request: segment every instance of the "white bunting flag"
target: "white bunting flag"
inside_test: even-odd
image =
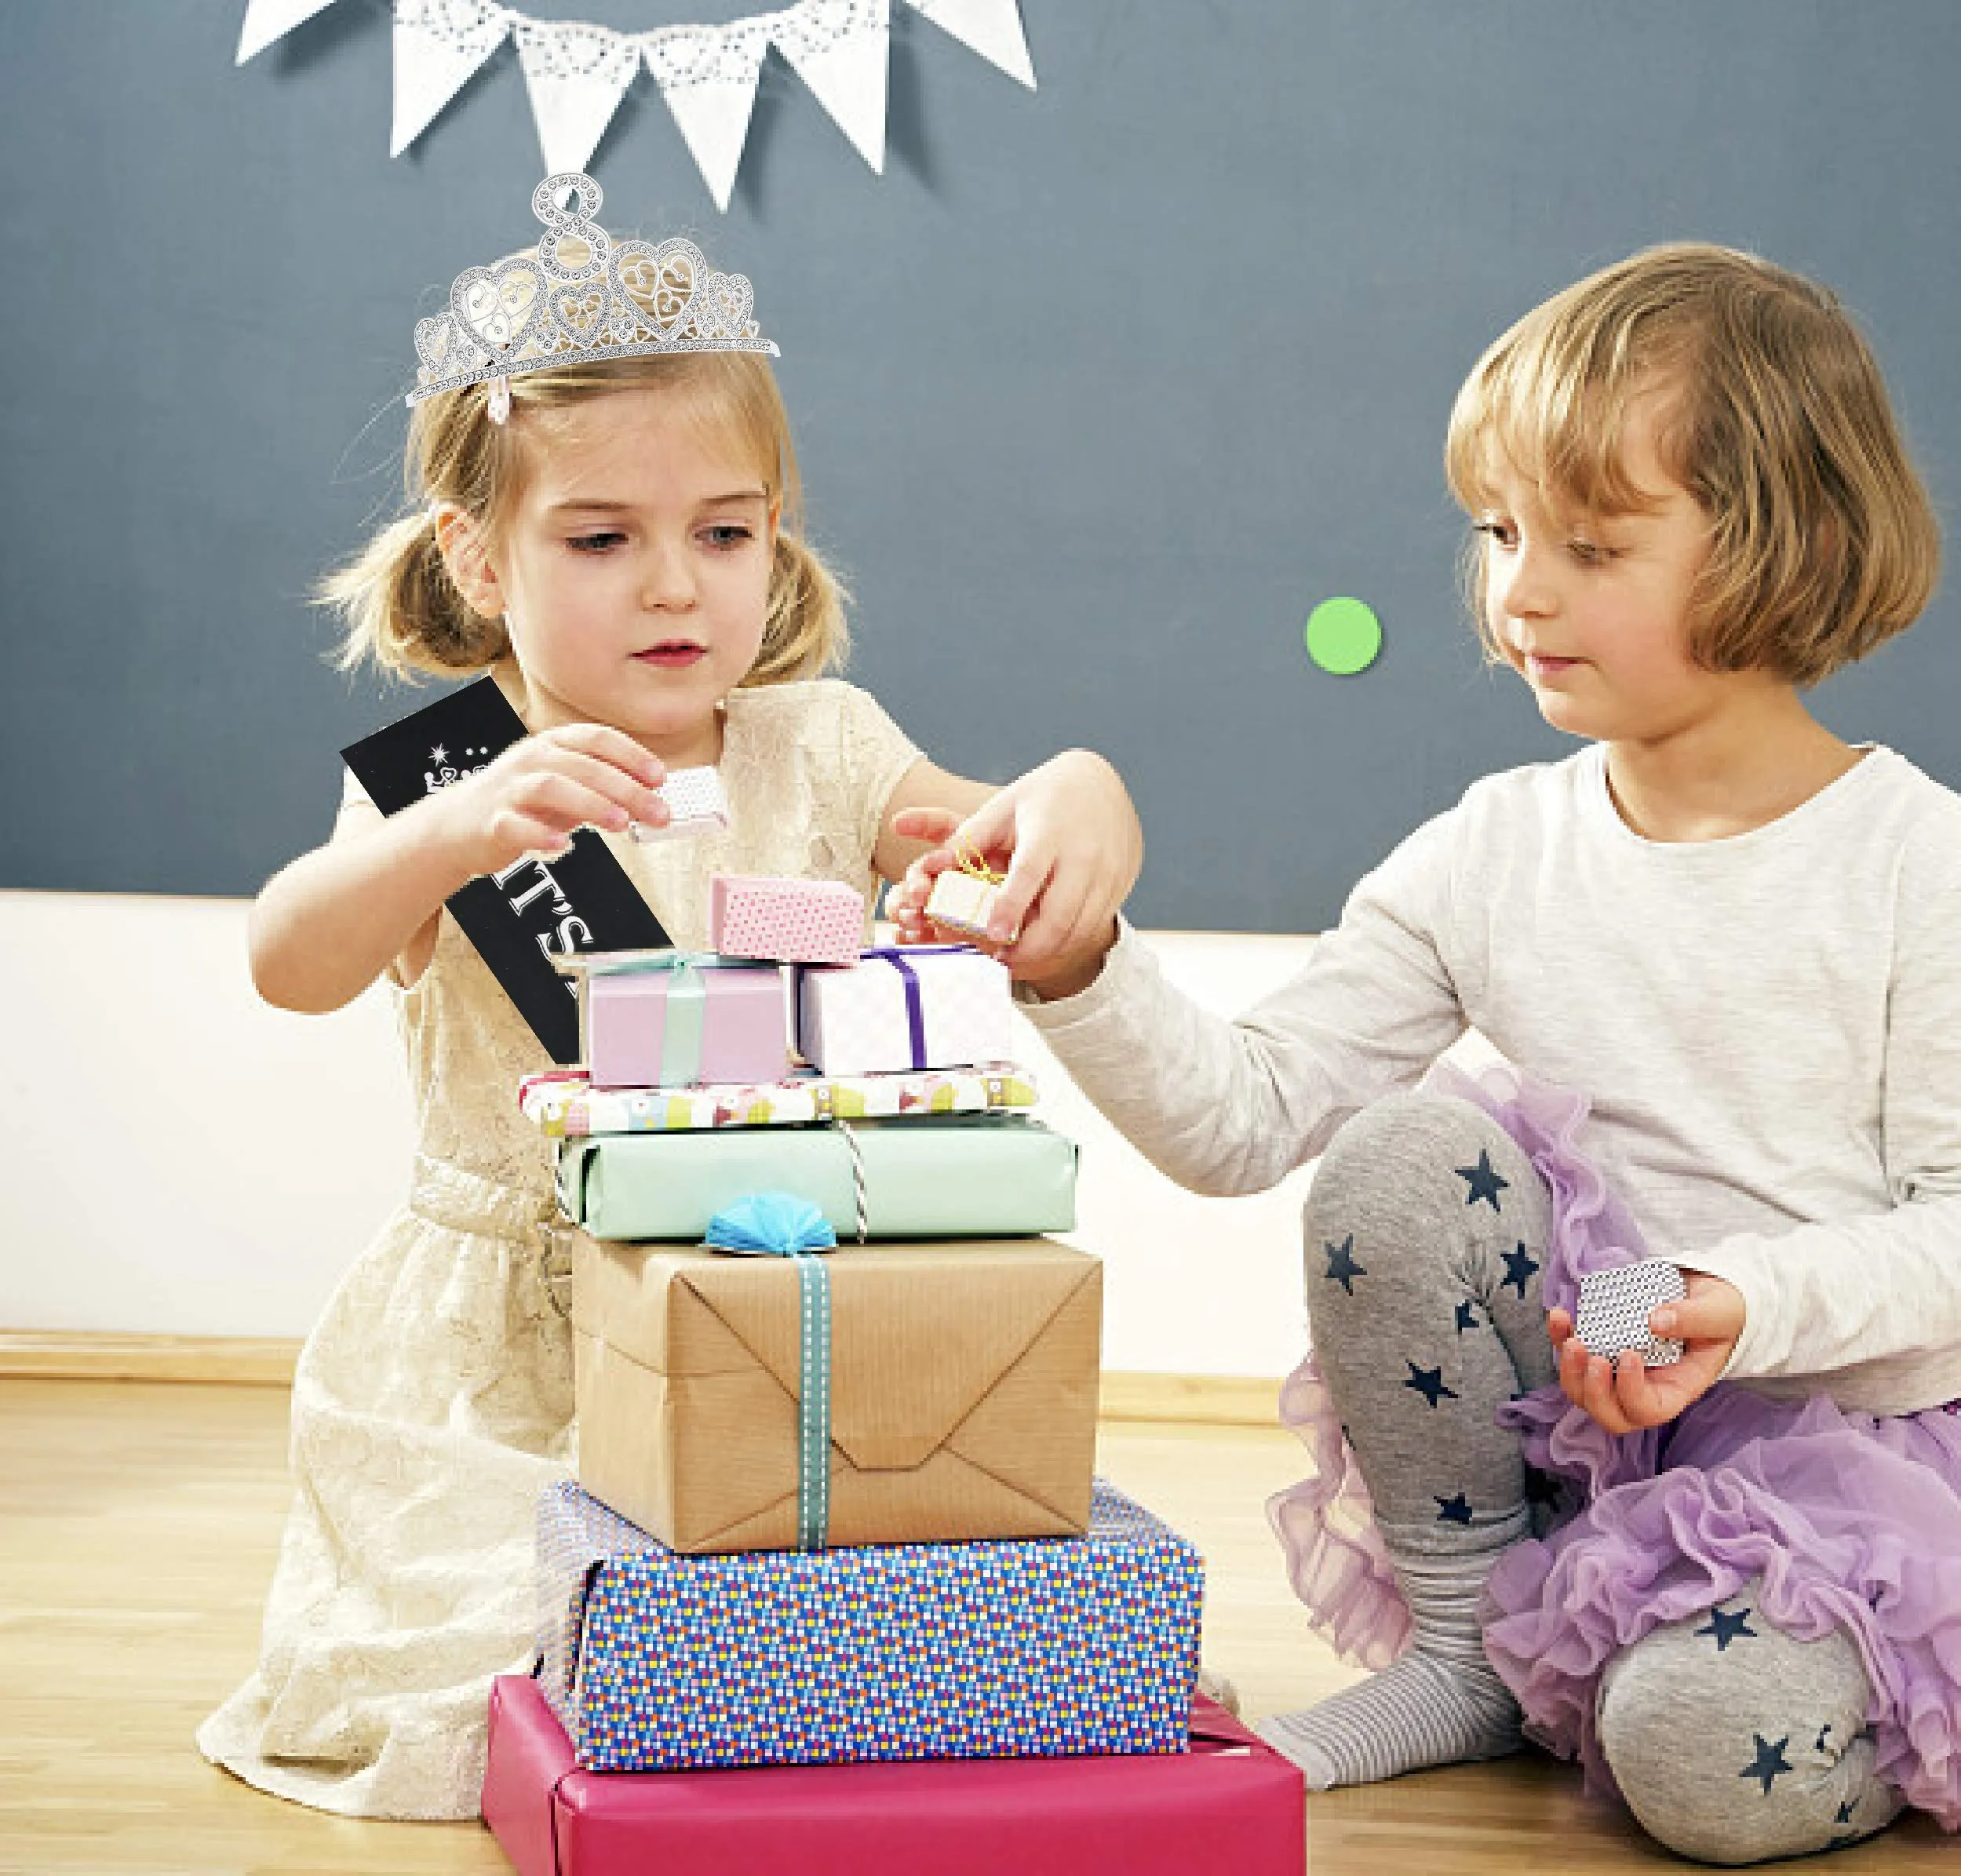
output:
[[[1030,89],[1036,89],[1036,78],[1026,40],[1017,0],[909,0],[913,9]]]
[[[242,65],[262,49],[331,3],[331,0],[250,0],[236,54],[236,64]]]
[[[559,174],[585,170],[643,60],[658,86],[720,210],[727,211],[751,123],[762,62],[774,43],[875,173],[882,173],[886,142],[891,0],[795,0],[781,9],[713,25],[677,25],[632,34],[574,20],[537,20],[494,0],[392,0],[395,74],[391,156],[410,148],[508,37],[515,35],[546,170]],[[1036,84],[1017,0],[909,0],[916,11],[1032,89]],[[240,65],[329,5],[333,0],[248,0],[236,56]]]
[[[727,26],[683,27],[646,34],[640,41],[645,60],[720,210],[726,213],[744,148],[762,62],[770,42],[769,27],[762,21],[745,21]]]
[[[397,156],[410,146],[479,68],[503,42],[516,17],[494,0],[394,0],[394,105],[390,156]]]
[[[890,0],[800,0],[800,3],[771,18],[771,39],[876,173],[882,173],[885,140],[889,53]]]
[[[535,22],[519,16],[515,21],[514,31],[548,175],[584,171],[640,66],[640,42],[605,27],[576,22]]]

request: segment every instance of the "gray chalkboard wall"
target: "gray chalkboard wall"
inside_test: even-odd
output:
[[[902,5],[895,7],[890,158],[880,179],[773,54],[731,213],[718,217],[658,95],[643,77],[594,159],[614,232],[691,233],[717,264],[752,274],[800,439],[815,533],[856,591],[857,675],[949,767],[999,779],[1069,743],[1102,748],[1132,777],[1151,845],[1136,914],[1161,927],[1290,930],[1325,925],[1361,871],[1481,771],[1562,752],[1514,680],[1482,669],[1454,590],[1459,531],[1438,463],[1453,388],[1489,337],[1548,290],[1642,243],[1689,235],[1752,247],[1834,283],[1872,334],[1943,512],[1961,476],[1955,356],[1961,333],[1961,7],[1938,0],[1022,0],[1041,90],[1031,95]],[[395,500],[413,325],[460,269],[534,239],[527,197],[541,170],[520,72],[508,45],[406,158],[389,161],[390,20],[381,0],[340,0],[243,70],[231,64],[244,0],[5,0],[1,9],[1,452],[0,887],[241,894],[327,829],[343,743],[416,701],[332,672],[308,583]],[[1820,696],[1841,733],[1891,742],[1948,784],[1961,784],[1961,645],[1951,586],[1915,632]],[[1365,598],[1385,622],[1384,655],[1361,676],[1329,677],[1302,650],[1306,613],[1334,594]],[[526,0],[528,11],[629,28],[752,11],[734,0]]]

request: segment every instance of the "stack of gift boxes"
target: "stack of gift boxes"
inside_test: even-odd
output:
[[[525,1876],[655,1867],[670,1872],[1165,1869],[1196,1863],[1256,1873],[1299,1870],[1302,1852],[1299,1776],[1208,1703],[1194,1699],[1203,1569],[1190,1545],[1092,1474],[1101,1324],[1100,1265],[1045,1234],[1073,1226],[1074,1147],[1027,1114],[1035,1091],[1013,1062],[1006,971],[962,945],[865,951],[862,897],[834,883],[718,877],[710,908],[711,954],[646,953],[576,956],[585,1065],[526,1080],[520,1103],[556,1146],[560,1207],[573,1225],[579,1481],[549,1490],[539,1508],[541,1663],[537,1679],[497,1684],[484,1814]]]

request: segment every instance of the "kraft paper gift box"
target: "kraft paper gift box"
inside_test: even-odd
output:
[[[778,1080],[789,1071],[785,993],[781,970],[767,965],[677,951],[573,954],[554,960],[566,974],[578,979],[583,1062],[595,1086],[651,1087]]]
[[[1074,1229],[1075,1145],[1030,1117],[982,1113],[806,1127],[613,1135],[565,1140],[559,1149],[556,1188],[564,1216],[600,1238],[698,1242],[714,1214],[753,1192],[789,1192],[817,1204],[840,1238],[1004,1237]]]
[[[520,1876],[1303,1876],[1305,1852],[1304,1789],[1299,1771],[1208,1700],[1193,1700],[1188,1750],[1165,1754],[892,1763],[637,1774],[585,1772],[536,1681],[506,1676],[492,1683],[483,1817]]]
[[[670,1089],[611,1089],[595,1087],[581,1071],[557,1070],[525,1076],[519,1084],[519,1109],[549,1138],[573,1138],[607,1134],[704,1130],[724,1127],[789,1126],[837,1119],[844,1120],[1021,1109],[1034,1105],[1037,1094],[1031,1078],[1011,1064],[985,1068],[851,1076],[822,1076],[805,1071],[779,1082]]]
[[[982,1065],[1011,1058],[1011,1000],[1008,971],[996,960],[963,945],[882,948],[868,952],[854,965],[796,967],[793,985],[797,1050],[822,1073],[838,1075]]]
[[[834,1546],[1081,1534],[1089,1515],[1098,1392],[1103,1269],[1095,1258],[1037,1238],[1011,1242],[840,1248],[818,1259],[829,1295],[828,1439],[818,1436],[829,1495],[824,1538]],[[574,1240],[573,1314],[581,1484],[671,1550],[688,1554],[790,1549],[799,1544],[804,1453],[801,1274],[789,1259],[603,1242],[581,1233]]]
[[[865,898],[857,890],[840,882],[751,876],[716,875],[710,881],[709,943],[716,952],[734,956],[794,963],[840,963],[855,960],[864,945],[869,926]]]
[[[540,1503],[541,1683],[585,1769],[627,1772],[957,1758],[1179,1753],[1184,1747],[1198,1653],[1204,1570],[1197,1551],[1148,1514],[1100,1481],[1088,1535],[1077,1539],[679,1557],[569,1484],[548,1488]]]

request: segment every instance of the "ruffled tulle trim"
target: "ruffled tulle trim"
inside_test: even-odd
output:
[[[1522,1702],[1529,1735],[1558,1754],[1581,1761],[1590,1790],[1616,1790],[1595,1728],[1597,1687],[1608,1660],[1659,1626],[1701,1613],[1760,1575],[1758,1602],[1764,1621],[1802,1640],[1843,1628],[1860,1647],[1873,1691],[1869,1712],[1879,1774],[1950,1830],[1961,1827],[1961,1718],[1955,1701],[1961,1664],[1961,1419],[1948,1409],[1887,1420],[1843,1412],[1827,1398],[1781,1404],[1730,1386],[1713,1390],[1671,1426],[1660,1474],[1609,1487],[1576,1519],[1544,1541],[1520,1543],[1501,1559],[1487,1591],[1485,1646],[1494,1667]]]
[[[1396,1583],[1372,1512],[1372,1503],[1311,1352],[1288,1379],[1281,1393],[1281,1418],[1306,1444],[1314,1470],[1309,1477],[1268,1500],[1268,1518],[1281,1541],[1292,1586],[1306,1608],[1310,1624],[1344,1659],[1376,1671],[1391,1664],[1408,1646],[1411,1614]]]
[[[1410,1619],[1373,1518],[1372,1502],[1312,1352],[1284,1386],[1280,1416],[1308,1448],[1313,1473],[1268,1501],[1268,1517],[1283,1546],[1291,1580],[1314,1627],[1345,1659],[1374,1670],[1390,1665],[1407,1646]],[[1474,1077],[1440,1062],[1424,1080],[1424,1091],[1467,1100],[1492,1116],[1526,1155],[1544,1182],[1551,1200],[1551,1237],[1541,1280],[1547,1306],[1574,1309],[1580,1278],[1592,1270],[1635,1261],[1645,1255],[1637,1227],[1576,1143],[1589,1109],[1585,1097],[1494,1065]],[[1526,1396],[1506,1410],[1525,1414],[1562,1455],[1592,1450],[1592,1436],[1609,1437],[1553,1387]],[[1533,1460],[1544,1470],[1566,1470],[1548,1457]]]

